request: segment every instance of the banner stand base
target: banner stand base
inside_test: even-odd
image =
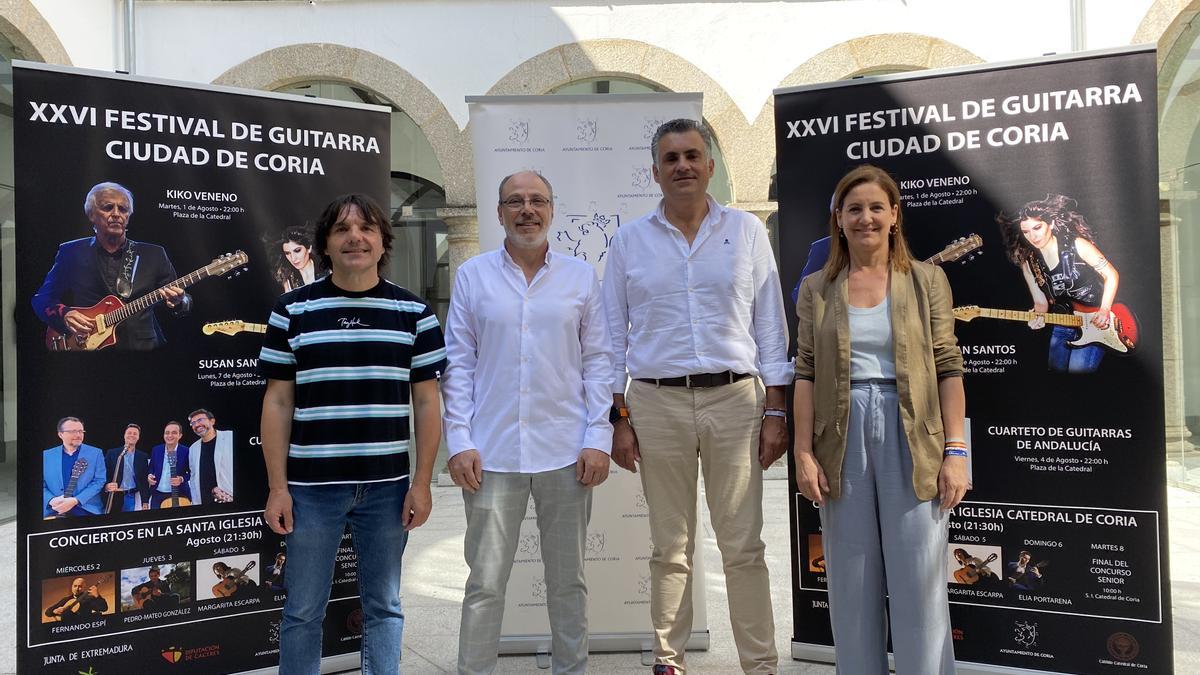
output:
[[[628,652],[644,652],[652,649],[652,636],[646,633],[602,633],[589,635],[589,653]],[[552,638],[548,635],[513,635],[500,637],[499,653],[504,655],[525,654],[536,655],[549,652]],[[686,647],[689,650],[708,651],[710,635],[709,631],[692,631]]]
[[[964,675],[1045,675],[1046,671],[975,663],[960,661],[956,661],[956,674]],[[834,648],[830,646],[798,642],[791,642],[791,656],[793,660],[799,660],[833,664],[835,660]],[[894,670],[894,658],[889,652],[889,668]]]
[[[801,660],[832,664],[835,663],[835,655],[834,648],[830,646],[792,641],[791,646],[791,658],[794,660]]]

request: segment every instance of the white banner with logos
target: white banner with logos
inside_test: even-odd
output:
[[[656,209],[662,194],[652,176],[651,137],[661,123],[675,118],[703,119],[701,94],[587,95],[468,97],[475,167],[476,194],[481,252],[499,248],[505,235],[495,210],[500,179],[517,171],[532,170],[544,175],[554,187],[555,217],[549,237],[552,250],[592,262],[603,279],[608,244],[618,227]],[[653,633],[649,613],[649,562],[651,547],[645,500],[639,477],[613,465],[609,480],[595,491],[586,551],[586,571],[589,589],[589,625],[592,651],[649,650]],[[546,653],[550,645],[545,586],[536,519],[532,499],[522,527],[516,558],[507,591],[501,643],[503,653]],[[690,648],[707,648],[708,638],[701,550],[694,554],[694,622]]]
[[[661,123],[675,118],[701,119],[702,101],[700,94],[622,94],[468,97],[475,167],[476,197],[481,252],[498,248],[505,236],[493,206],[497,203],[499,180],[516,171],[533,170],[545,176],[553,186],[555,209],[554,226],[548,237],[553,250],[592,262],[603,279],[607,244],[621,223],[634,220],[655,208],[663,195],[652,176],[651,137]]]

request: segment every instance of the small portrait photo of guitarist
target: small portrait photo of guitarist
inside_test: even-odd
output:
[[[266,567],[263,576],[263,586],[268,590],[274,592],[281,592],[286,590],[285,578],[286,558],[287,560],[286,552],[281,550],[275,554],[272,564]]]
[[[292,227],[287,229],[277,238],[270,241],[266,244],[268,259],[272,261],[271,266],[272,275],[285,293],[313,282],[327,274],[319,258],[312,253],[313,237],[307,228]]]
[[[243,554],[196,561],[197,570],[201,571],[196,584],[198,601],[214,599],[223,599],[254,596],[259,593],[260,570],[257,566],[257,554]],[[211,577],[206,571],[211,569]]]
[[[234,435],[231,430],[218,430],[216,417],[208,409],[200,408],[189,414],[188,421],[192,431],[199,438],[189,446],[190,472],[190,494],[193,505],[229,503],[234,502],[234,478],[233,467]]]
[[[133,512],[150,508],[151,493],[148,477],[150,453],[137,447],[140,438],[141,426],[135,423],[128,423],[123,433],[123,445],[109,449],[105,454],[105,462],[108,482],[104,486],[103,500],[105,505],[105,513]]]
[[[84,443],[85,426],[78,417],[68,416],[58,420],[57,429],[60,444],[45,450],[43,454],[43,515],[46,520],[61,518],[96,515],[104,513],[104,502],[101,495],[106,481],[104,452],[98,448]]]
[[[89,575],[74,577],[61,577],[42,581],[42,623],[62,622],[67,623],[79,623],[99,619],[105,615],[112,615],[115,611],[115,586],[112,573],[94,573]]]
[[[1096,372],[1107,349],[1122,353],[1133,350],[1137,339],[1137,321],[1126,307],[1115,302],[1119,283],[1119,272],[1098,246],[1096,233],[1079,211],[1077,201],[1061,194],[1049,194],[1043,199],[1028,202],[1011,214],[1001,213],[996,218],[1002,233],[1008,259],[1020,269],[1032,301],[1031,317],[1027,323],[1031,329],[1039,330],[1053,323],[1049,345],[1048,367],[1052,371],[1080,374]]]
[[[138,611],[160,611],[174,609],[192,601],[191,585],[192,577],[191,562],[179,562],[126,569],[121,571],[121,592],[120,601],[122,613]]]
[[[948,563],[948,582],[954,584],[976,586],[980,588],[994,587],[1000,585],[1000,579],[991,566],[1001,557],[1001,547],[970,544],[968,548],[951,542],[948,547],[950,553]]]
[[[807,537],[808,545],[806,557],[808,561],[808,571],[816,574],[823,575],[826,573],[825,559],[823,552],[822,536],[819,534],[809,534]]]
[[[1042,589],[1046,581],[1045,570],[1050,561],[1044,559],[1034,563],[1030,551],[1021,550],[1016,561],[1008,562],[1005,567],[1005,580],[1009,587],[1015,590],[1034,591]]]
[[[164,345],[165,338],[156,314],[160,306],[163,312],[175,316],[188,314],[193,300],[180,286],[171,285],[177,278],[175,269],[162,246],[128,239],[127,234],[134,210],[133,194],[116,182],[101,182],[89,189],[83,204],[83,211],[95,234],[63,243],[59,247],[52,266],[32,300],[32,306],[39,319],[47,325],[47,346],[54,351],[90,351],[110,346],[126,350],[151,350]]]
[[[191,477],[191,465],[188,447],[180,444],[183,426],[180,422],[172,420],[165,425],[163,432],[164,443],[154,446],[151,453],[147,479],[152,491],[150,506],[152,509],[191,506],[191,494],[189,484]]]

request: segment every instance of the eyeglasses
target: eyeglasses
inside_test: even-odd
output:
[[[526,204],[535,209],[543,209],[550,205],[551,202],[545,198],[540,196],[535,196],[527,199],[523,199],[518,197],[511,197],[501,202],[504,207],[511,211],[520,211]]]
[[[86,434],[85,430],[81,428],[82,429],[63,429],[60,433],[75,434],[75,433],[82,434]]]

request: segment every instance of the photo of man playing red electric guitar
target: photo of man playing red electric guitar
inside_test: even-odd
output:
[[[1009,260],[1020,268],[1034,305],[1029,312],[959,308],[954,311],[959,319],[969,320],[979,315],[993,318],[1025,320],[1034,331],[1053,323],[1049,346],[1048,366],[1053,372],[1090,373],[1097,370],[1107,350],[1124,353],[1137,347],[1137,321],[1129,310],[1115,301],[1119,282],[1118,271],[1097,246],[1094,230],[1079,212],[1076,200],[1060,194],[1048,194],[1044,199],[1027,202],[1011,215],[1002,213],[996,219],[1001,228]]]
[[[87,310],[99,305],[103,311],[109,308],[101,304],[110,296],[119,300],[115,307],[152,293],[157,294],[143,302],[147,309],[121,319],[115,326],[115,348],[130,350],[151,350],[163,345],[165,339],[153,306],[161,303],[170,314],[181,317],[191,309],[191,298],[181,287],[169,284],[177,279],[174,266],[161,246],[131,240],[126,237],[134,209],[133,196],[128,189],[114,182],[101,182],[92,187],[85,198],[83,209],[94,230],[94,235],[60,244],[53,266],[31,301],[36,314],[49,327],[48,344],[55,350],[95,349],[101,346],[79,346],[71,338],[94,335],[106,328],[97,324],[96,313]]]

